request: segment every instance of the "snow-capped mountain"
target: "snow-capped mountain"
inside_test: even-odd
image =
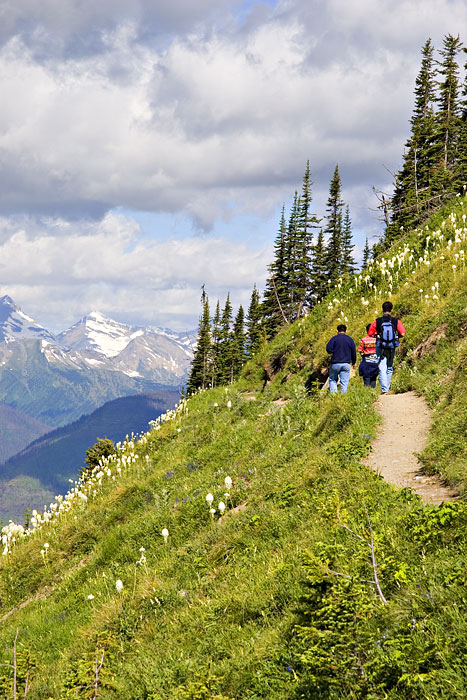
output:
[[[45,340],[52,343],[56,343],[54,336],[48,331],[23,312],[7,294],[0,298],[0,342],[9,342],[20,339],[36,339]]]
[[[57,339],[61,346],[71,352],[79,352],[88,364],[116,369],[130,376],[147,378],[164,383],[174,383],[173,378],[183,381],[189,368],[193,352],[190,337],[186,334],[180,334],[164,329],[149,327],[134,327],[123,324],[106,317],[95,310],[83,318],[67,330],[58,335]]]
[[[0,402],[54,427],[70,422],[113,399],[143,392],[153,392],[169,386],[178,387],[186,381],[192,357],[192,339],[188,335],[151,327],[139,328],[124,325],[93,312],[56,337],[20,310],[9,296],[0,298]]]

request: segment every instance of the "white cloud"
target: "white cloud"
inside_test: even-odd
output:
[[[0,119],[0,213],[1,279],[6,291],[20,300],[29,311],[55,308],[58,325],[99,302],[104,312],[129,313],[130,308],[141,307],[141,317],[150,320],[155,313],[196,314],[200,284],[212,285],[211,296],[236,284],[240,301],[265,272],[269,258],[259,259],[236,240],[236,215],[250,211],[266,218],[300,186],[306,160],[310,158],[316,213],[323,216],[329,181],[338,162],[346,200],[360,238],[382,229],[367,208],[375,205],[370,186],[388,187],[388,169],[398,169],[412,107],[414,81],[420,65],[420,48],[430,35],[439,49],[444,35],[467,25],[467,6],[464,0],[279,0],[274,7],[256,2],[240,23],[242,0],[176,0],[172,2],[107,0],[44,0],[40,6],[30,0],[4,1],[0,9],[0,88],[2,96]],[[107,213],[117,207],[191,217],[199,229],[212,230],[214,237],[155,243],[140,236],[135,224]],[[219,220],[232,227],[229,241],[214,233]]]
[[[243,243],[234,243],[221,238],[200,236],[157,243],[141,238],[139,228],[132,220],[109,213],[100,223],[80,222],[73,224],[58,220],[46,222],[46,227],[31,219],[17,221],[16,232],[9,222],[9,234],[0,246],[0,294],[8,293],[26,312],[51,329],[61,330],[91,310],[97,309],[111,316],[136,323],[169,324],[175,328],[192,327],[199,312],[200,287],[204,282],[211,298],[224,297],[229,289],[235,304],[248,304],[253,282],[263,283],[270,250],[252,248]],[[0,231],[5,230],[0,221]]]

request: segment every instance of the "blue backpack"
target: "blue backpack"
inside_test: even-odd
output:
[[[399,343],[397,329],[397,319],[387,316],[377,319],[377,332],[380,344],[382,348],[394,349],[399,346]]]

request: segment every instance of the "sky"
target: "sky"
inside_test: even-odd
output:
[[[54,332],[62,330],[93,309],[131,325],[156,325],[183,331],[197,327],[203,283],[213,305],[230,291],[233,306],[248,305],[254,283],[262,290],[283,204],[288,212],[294,191],[300,188],[308,159],[313,183],[313,213],[324,217],[330,179],[338,163],[345,202],[349,204],[357,259],[367,238],[373,243],[382,232],[372,187],[389,192],[408,136],[415,80],[421,61],[421,48],[429,36],[438,51],[445,35],[467,26],[467,2],[456,0],[131,0],[0,0],[0,296],[7,293],[28,314]]]

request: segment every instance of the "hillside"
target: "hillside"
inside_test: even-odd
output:
[[[305,318],[287,327],[247,365],[236,384],[198,393],[172,411],[139,441],[120,444],[116,456],[34,519],[35,528],[25,537],[12,527],[5,533],[0,582],[2,691],[39,699],[76,697],[160,700],[259,700],[363,698],[465,698],[465,640],[467,632],[465,590],[467,511],[464,501],[425,507],[409,489],[397,490],[359,462],[370,450],[379,419],[372,405],[378,393],[353,380],[345,397],[318,391],[326,375],[325,343],[341,320],[357,340],[386,298],[391,298],[408,331],[401,344],[394,382],[395,391],[415,390],[426,396],[435,417],[421,460],[427,470],[438,472],[464,494],[467,469],[467,293],[465,261],[467,199],[458,198],[419,230],[409,233],[379,260],[350,282],[341,281],[331,295]],[[205,499],[212,493],[212,509]]]
[[[24,414],[5,404],[0,404],[0,464],[17,453],[31,442],[51,429],[51,427]]]
[[[26,488],[21,488],[24,483],[24,477],[34,480],[37,488],[54,493],[65,493],[68,489],[70,479],[75,479],[86,458],[86,449],[95,443],[98,437],[107,437],[115,441],[121,440],[128,434],[146,432],[149,421],[156,419],[160,414],[173,407],[179,397],[179,392],[166,390],[155,393],[124,397],[108,402],[95,411],[64,427],[52,431],[34,441],[23,450],[0,466],[0,517],[7,523],[9,518],[21,521],[27,505],[30,509],[43,507],[43,496],[41,492],[30,493],[30,481],[26,483]]]

